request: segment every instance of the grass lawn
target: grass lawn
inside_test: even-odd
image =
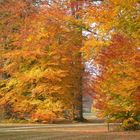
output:
[[[60,125],[6,125],[2,124],[4,125],[0,125],[0,140],[140,140],[140,131],[128,132],[108,132],[107,130],[107,126],[104,124],[86,124],[82,125],[82,124],[64,125],[58,124]]]

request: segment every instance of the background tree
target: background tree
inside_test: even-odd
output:
[[[97,36],[92,34],[90,34],[88,39],[85,42],[85,46],[82,50],[84,50],[86,58],[90,59],[94,59],[93,64],[97,68],[92,72],[97,75],[93,79],[93,84],[90,83],[92,88],[95,95],[94,107],[98,110],[99,115],[103,117],[107,117],[111,120],[115,120],[123,121],[123,127],[127,129],[136,129],[140,121],[139,116],[139,108],[137,105],[139,98],[139,77],[138,79],[139,71],[139,11],[139,1],[136,0],[132,1],[123,1],[123,2],[116,0],[111,1],[105,1],[98,5],[99,6],[94,6],[87,10],[89,11],[87,18],[89,25],[94,22],[95,24],[91,29],[97,32]]]

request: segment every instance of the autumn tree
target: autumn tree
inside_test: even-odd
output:
[[[139,114],[140,114],[138,102],[139,102],[139,67],[139,10],[138,12],[139,6],[139,1],[136,0],[132,1],[125,1],[111,0],[109,1],[105,1],[99,4],[88,9],[88,13],[87,20],[88,25],[94,22],[94,26],[91,27],[92,31],[96,31],[97,35],[90,34],[88,39],[85,42],[85,47],[81,50],[85,52],[85,57],[94,60],[93,63],[96,67],[93,72],[96,76],[93,79],[93,84],[90,83],[95,96],[94,107],[97,109],[100,116],[108,118],[110,120],[119,121],[123,121],[123,127],[127,129],[136,129],[140,121]]]
[[[124,125],[130,121],[130,123],[134,123],[134,125],[138,123],[140,118],[139,113],[140,115],[139,108],[139,76],[139,61],[138,63],[139,55],[139,50],[135,49],[134,48],[134,42],[126,37],[124,37],[121,35],[114,35],[112,39],[112,41],[111,45],[106,48],[99,56],[97,62],[99,66],[100,64],[101,69],[100,74],[98,78],[95,78],[94,86],[94,90],[96,94],[95,99],[95,107],[100,110],[99,111],[100,115],[106,117],[104,116],[109,117],[110,120],[115,121],[123,121]]]
[[[60,3],[52,2],[51,5],[47,1],[42,3],[38,3],[37,6],[31,2],[21,0],[18,4],[16,1],[6,1],[1,4],[1,12],[4,16],[1,16],[1,30],[4,32],[1,35],[1,49],[2,47],[1,57],[3,61],[1,68],[1,74],[7,76],[1,79],[1,85],[0,92],[1,96],[0,101],[2,107],[3,105],[6,111],[10,112],[9,117],[22,118],[31,118],[35,120],[39,119],[40,120],[61,116],[62,114],[66,114],[71,118],[79,117],[82,118],[82,108],[77,107],[82,105],[82,92],[81,87],[82,73],[83,69],[81,57],[80,50],[82,43],[82,37],[81,30],[79,26],[79,19],[75,18],[69,11],[71,7],[71,5],[69,9],[69,3],[67,3],[67,9]],[[6,110],[5,106],[7,106],[11,109]]]

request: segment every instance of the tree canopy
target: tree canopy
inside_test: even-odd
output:
[[[139,40],[140,22],[139,10],[140,4],[139,0],[127,0],[123,1],[117,0],[92,1],[88,0],[56,0],[52,1],[48,0],[43,1],[39,0],[5,0],[0,2],[0,63],[1,61],[0,70],[0,104],[5,118],[28,119],[32,121],[49,121],[62,116],[71,119],[78,118],[82,119],[82,97],[84,92],[94,95],[94,103],[93,108],[96,108],[99,116],[108,118],[112,121],[122,121],[125,128],[130,123],[130,128],[139,124],[140,118],[140,110],[139,106],[140,96],[140,68],[140,55]],[[85,62],[92,62],[92,70],[85,70]]]

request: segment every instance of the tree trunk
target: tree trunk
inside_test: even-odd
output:
[[[75,105],[74,109],[76,109],[72,112],[76,112],[75,113],[74,117],[75,116],[74,120],[81,121],[83,121],[84,120],[83,115],[83,101],[82,86],[83,85],[82,78],[84,70],[82,62],[82,55],[80,51],[80,49],[82,46],[82,27],[80,30],[80,27],[76,27],[77,32],[78,32],[77,34],[80,39],[78,41],[78,46],[80,46],[78,52],[78,54],[75,61],[76,61],[75,63],[78,73],[77,72],[75,76],[77,77],[77,82],[76,87],[77,85],[77,91],[75,91],[74,96],[75,100],[74,103],[75,101]],[[79,1],[71,3],[72,7],[71,8],[71,12],[74,17],[78,20],[80,19],[80,17],[78,13],[77,15],[77,11],[80,10],[81,6],[82,7],[80,0]]]

